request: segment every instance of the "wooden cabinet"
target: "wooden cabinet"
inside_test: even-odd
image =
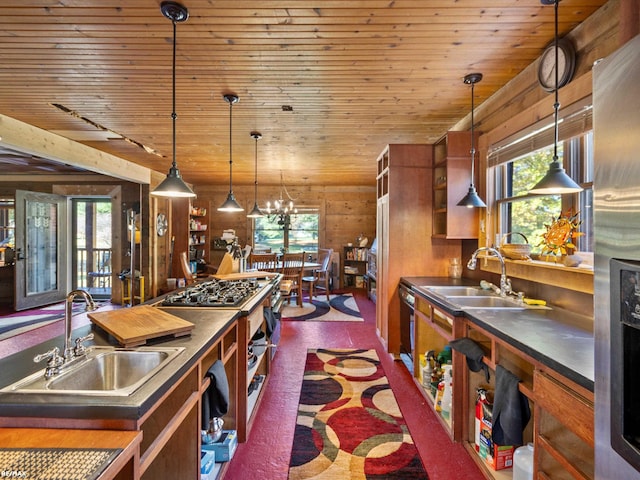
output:
[[[573,479],[587,480],[595,478],[594,469],[594,400],[592,392],[588,392],[566,380],[556,378],[537,369],[534,373],[534,394],[537,400],[535,414],[535,470],[536,478]]]
[[[433,182],[433,236],[437,238],[458,239],[469,239],[478,238],[478,209],[457,206],[458,202],[467,194],[471,179],[471,137],[470,132],[452,132],[448,133],[434,145]]]
[[[195,200],[180,198],[172,199],[172,225],[171,234],[173,238],[173,252],[171,266],[171,277],[182,277],[182,269],[180,261],[181,252],[187,252],[189,261],[194,261],[202,263],[209,263],[210,259],[209,215],[209,202],[199,202]]]
[[[391,144],[386,147],[377,159],[377,254],[376,323],[379,334],[388,351],[398,358],[400,354],[400,301],[397,292],[401,276],[447,276],[449,258],[461,256],[461,242],[451,242],[432,238],[432,200],[433,146],[425,144]]]
[[[484,363],[490,367],[493,384],[496,365],[501,365],[520,379],[519,389],[528,399],[532,416],[523,433],[524,443],[532,442],[534,446],[534,479],[576,479],[585,480],[594,478],[593,393],[574,383],[476,325],[465,319],[466,326],[461,333],[476,342],[485,352]],[[475,408],[477,388],[487,385],[484,373],[469,371],[464,365],[460,389],[454,390],[454,396],[459,395],[463,399],[462,414],[465,420],[462,426],[462,439],[469,452],[483,470],[488,478],[511,479],[511,469],[494,471],[477,455],[475,447]]]
[[[266,334],[267,330],[263,307],[270,307],[271,298],[269,297],[249,315],[244,316],[239,319],[239,334],[240,341],[239,346],[241,362],[238,373],[238,390],[237,433],[239,442],[245,442],[247,438],[253,416],[264,386],[268,378],[273,350],[265,345],[272,343]],[[252,348],[252,352],[257,352],[255,359],[249,355],[249,342],[253,339],[257,332],[263,332],[265,336],[255,342],[259,347]]]
[[[365,277],[367,273],[367,269],[368,259],[367,260],[368,249],[366,248],[350,246],[345,246],[343,250],[343,287],[365,288]]]
[[[455,392],[452,399],[451,409],[448,414],[442,412],[436,405],[437,386],[431,384],[430,379],[423,378],[423,369],[426,352],[433,351],[437,354],[443,351],[448,343],[456,337],[458,332],[454,331],[454,328],[459,328],[464,319],[458,319],[448,314],[433,304],[420,297],[416,297],[414,314],[415,316],[414,325],[415,351],[413,355],[413,375],[430,407],[435,411],[444,428],[455,441],[459,440],[461,436],[463,412],[462,405],[462,397],[457,393],[463,381],[464,358],[454,353],[452,360],[452,387]]]

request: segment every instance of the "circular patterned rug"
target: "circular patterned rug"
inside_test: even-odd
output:
[[[363,321],[355,299],[352,294],[340,294],[336,295],[330,295],[330,302],[323,301],[318,298],[314,298],[313,302],[309,303],[306,296],[302,308],[294,304],[292,299],[292,304],[285,304],[282,313],[282,319],[287,320],[310,321]],[[327,299],[324,295],[321,298]]]
[[[289,479],[333,479],[356,478],[372,480],[385,479],[424,479],[428,478],[383,370],[375,350],[318,349],[308,351],[290,462]]]

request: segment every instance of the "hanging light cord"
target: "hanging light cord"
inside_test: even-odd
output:
[[[229,166],[230,164],[229,188],[230,194],[232,191],[232,116],[233,100],[231,100],[230,102],[229,100],[230,110],[230,123],[229,134],[230,142],[229,140],[230,150],[230,155]]]
[[[254,138],[255,140],[255,153],[254,170],[255,174],[254,179],[254,198],[257,202],[258,179],[257,174],[257,167],[258,147],[257,147],[259,136],[256,134]]]
[[[558,163],[558,148],[559,136],[558,117],[560,104],[559,103],[559,96],[558,92],[559,76],[558,68],[559,56],[558,49],[559,51],[558,28],[558,10],[559,0],[555,0],[554,4],[555,18],[555,34],[554,39],[555,61],[555,85],[554,120],[554,150],[553,161]]]
[[[470,149],[471,157],[471,182],[470,186],[473,187],[474,183],[474,174],[475,154],[476,152],[474,138],[474,92],[475,82],[472,82],[471,85],[471,151]]]
[[[175,20],[173,20],[173,51],[172,74],[172,114],[171,114],[173,129],[173,156],[172,167],[175,168],[177,167],[176,156],[176,121],[177,117],[176,110],[176,33],[177,29]]]

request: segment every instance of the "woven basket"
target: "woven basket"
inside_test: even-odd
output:
[[[512,232],[505,234],[502,238],[500,248],[501,254],[507,258],[515,260],[530,260],[531,247],[528,243],[528,239],[524,234],[517,232]],[[512,235],[520,235],[526,243],[524,244],[520,244],[506,243],[507,238]]]

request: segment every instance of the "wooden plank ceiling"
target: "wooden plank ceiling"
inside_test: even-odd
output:
[[[229,178],[229,107],[222,94],[235,92],[241,100],[233,108],[232,152],[234,184],[253,184],[255,144],[249,133],[255,129],[264,135],[258,143],[259,184],[279,184],[282,171],[286,183],[373,185],[376,172],[375,159],[386,143],[432,143],[470,111],[470,90],[461,80],[466,73],[483,72],[484,80],[475,87],[476,107],[536,59],[553,37],[554,8],[533,0],[345,0],[183,0],[191,17],[177,26],[176,103],[177,122],[177,163],[185,179],[195,184],[225,184]],[[172,159],[171,76],[173,25],[160,11],[160,0],[3,0],[0,4],[0,113],[71,138],[165,174]],[[606,0],[563,0],[560,5],[560,33],[565,34],[604,4]]]

